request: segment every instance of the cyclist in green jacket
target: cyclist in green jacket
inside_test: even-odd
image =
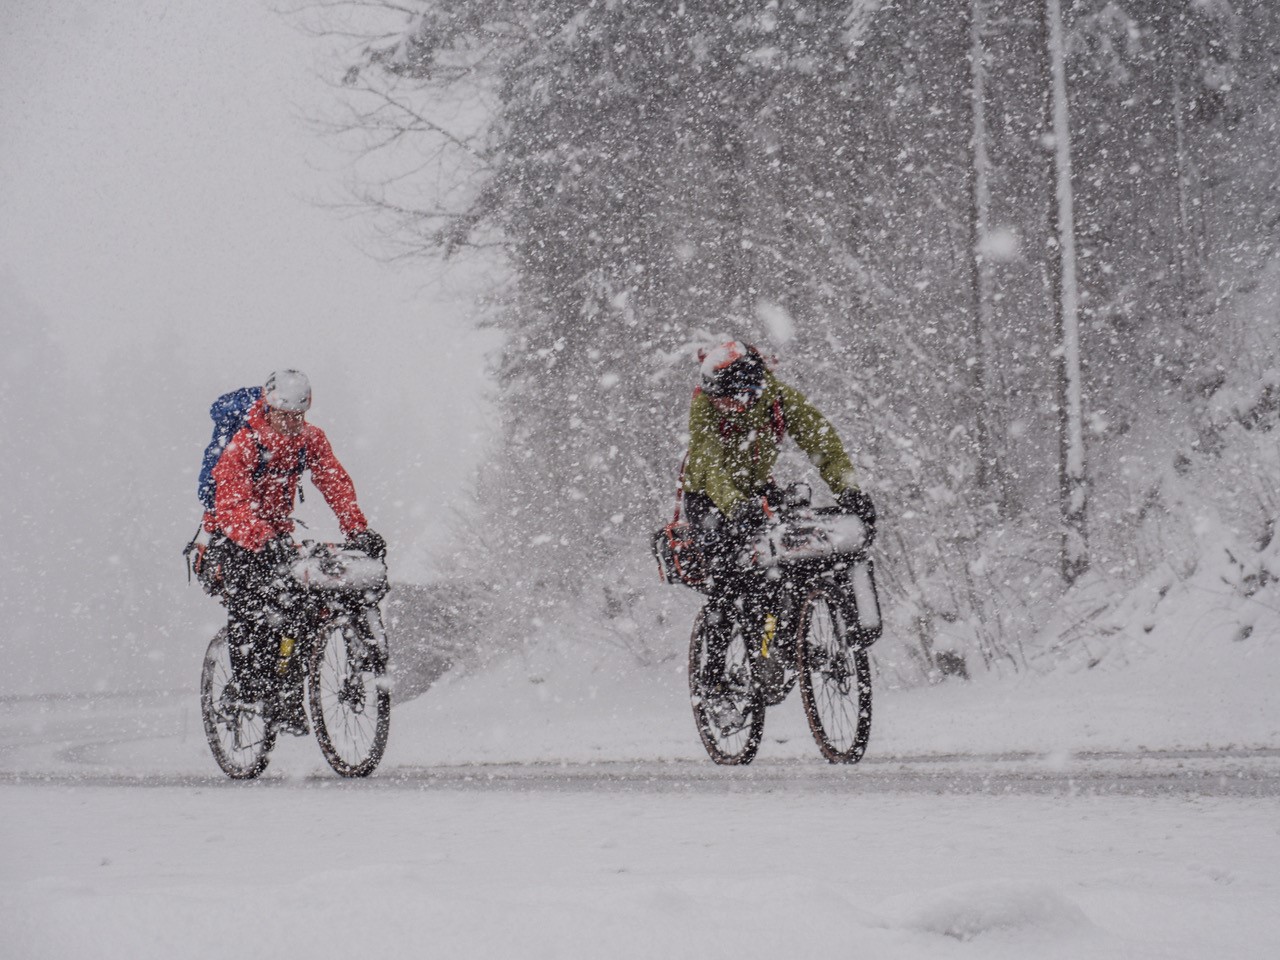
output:
[[[833,426],[803,394],[776,378],[755,347],[731,340],[701,353],[701,387],[695,391],[690,411],[688,455],[682,485],[686,516],[709,562],[710,575],[705,586],[713,611],[718,604],[750,598],[752,583],[740,560],[746,544],[760,532],[774,508],[781,505],[782,492],[771,477],[783,438],[790,435],[813,462],[843,510],[858,517],[867,528],[868,543],[875,533],[876,511],[873,502],[856,484],[852,464]]]

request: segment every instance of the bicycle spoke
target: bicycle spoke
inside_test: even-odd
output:
[[[713,658],[710,646],[712,635],[705,627],[705,613],[695,625],[690,648],[690,692],[696,726],[709,756],[719,764],[747,764],[753,759],[763,733],[764,711],[763,700],[753,681],[746,645],[736,624],[724,650]]]
[[[853,762],[860,758],[865,749],[870,727],[870,686],[866,676],[865,655],[851,650],[846,640],[846,624],[834,598],[826,588],[818,588],[809,596],[803,627],[805,635],[801,638],[803,655],[802,690],[806,713],[814,737],[824,755],[833,762]]]
[[[248,779],[258,776],[265,767],[274,741],[259,707],[229,698],[227,688],[232,684],[233,674],[224,631],[211,643],[206,654],[201,681],[201,704],[206,737],[215,759],[226,774],[235,779]]]
[[[390,695],[379,681],[380,671],[376,658],[369,658],[365,643],[348,629],[332,629],[320,639],[321,648],[312,670],[312,698],[313,712],[322,749],[336,771],[346,776],[366,775],[376,765],[385,746]]]

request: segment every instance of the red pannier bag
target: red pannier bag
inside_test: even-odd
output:
[[[677,519],[656,532],[652,538],[652,549],[658,564],[661,579],[668,584],[681,584],[695,588],[703,584],[707,577],[707,567],[705,555],[694,539],[692,526]]]
[[[699,589],[705,582],[708,575],[707,558],[695,539],[693,527],[680,519],[683,495],[683,485],[686,460],[681,464],[673,520],[652,536],[651,547],[658,564],[660,578],[667,584],[680,584]]]

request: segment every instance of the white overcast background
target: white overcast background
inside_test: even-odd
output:
[[[221,610],[186,582],[179,551],[200,517],[194,478],[209,431],[208,404],[219,392],[262,381],[276,366],[297,366],[312,376],[315,398],[312,420],[326,430],[351,474],[370,522],[391,540],[393,576],[420,581],[431,576],[491,431],[486,406],[485,356],[496,340],[474,331],[475,271],[384,262],[368,217],[334,209],[344,199],[350,159],[308,122],[333,113],[335,92],[327,83],[344,71],[332,42],[308,35],[261,0],[8,0],[0,6],[0,349],[5,352],[0,430],[0,530],[8,562],[0,603],[7,624],[0,634],[0,693],[179,684]],[[321,536],[337,533],[315,494],[303,509]],[[62,474],[78,478],[65,490],[44,482]],[[118,620],[127,608],[137,623],[123,629]]]

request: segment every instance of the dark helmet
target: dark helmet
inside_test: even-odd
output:
[[[762,393],[765,381],[766,365],[756,348],[738,341],[730,341],[700,352],[702,389],[717,407],[726,412],[746,410]]]

